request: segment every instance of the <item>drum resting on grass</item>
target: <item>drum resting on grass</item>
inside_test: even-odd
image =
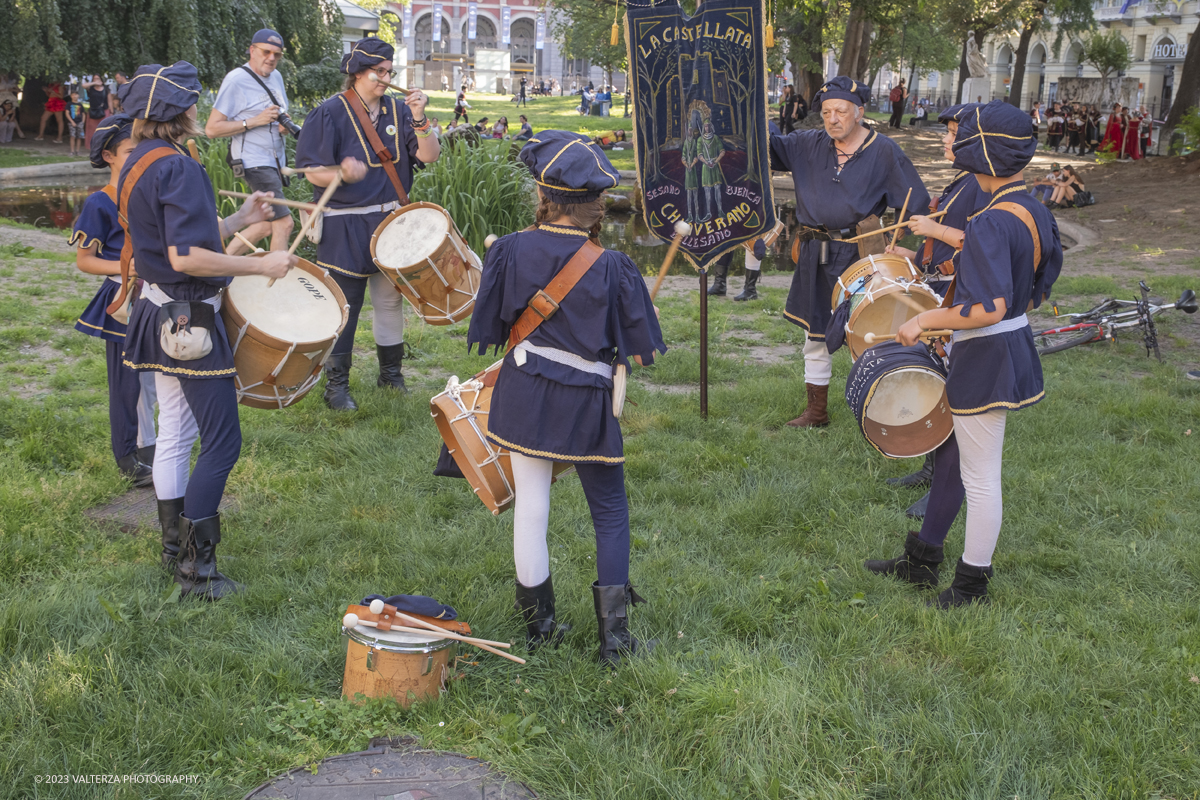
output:
[[[845,398],[867,441],[887,458],[917,457],[931,452],[947,440],[953,431],[953,421],[945,390],[947,372],[941,360],[924,345],[905,346],[890,340],[866,350],[852,366],[846,384]]]

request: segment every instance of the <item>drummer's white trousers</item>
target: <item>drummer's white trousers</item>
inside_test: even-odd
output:
[[[372,330],[376,344],[380,346],[391,346],[399,344],[404,341],[404,298],[384,273],[376,273],[369,276],[368,283],[373,311]]]
[[[510,454],[514,480],[514,557],[517,579],[524,587],[540,586],[550,575],[549,558],[547,541],[553,461],[528,457],[513,450]]]
[[[761,271],[761,261],[748,251],[747,250],[745,258],[745,269],[751,271]]]
[[[804,376],[805,383],[817,386],[829,386],[832,376],[832,356],[828,351],[824,340],[810,339],[806,332],[803,350],[805,367]]]
[[[1003,511],[1001,480],[1003,448],[1007,411],[1002,408],[976,415],[953,417],[954,432],[960,453],[960,471],[965,492],[966,514],[963,561],[971,566],[984,567],[990,566],[1001,528]]]

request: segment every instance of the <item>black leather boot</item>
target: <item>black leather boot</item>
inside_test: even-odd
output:
[[[180,515],[179,522],[182,539],[179,558],[175,572],[175,581],[181,585],[181,598],[191,595],[208,600],[218,600],[228,595],[242,591],[244,586],[224,576],[216,569],[216,546],[220,541],[220,514],[197,520],[190,520]]]
[[[725,258],[720,258],[712,267],[713,282],[706,293],[710,296],[725,296],[727,292],[727,280],[729,264]]]
[[[326,404],[330,409],[338,411],[355,411],[358,407],[349,392],[349,374],[352,361],[352,353],[336,355],[330,355],[325,365],[326,384],[323,397]]]
[[[555,618],[555,598],[551,576],[536,587],[527,587],[516,581],[516,601],[515,606],[521,613],[526,625],[526,634],[527,650],[532,651],[542,644],[548,643],[557,647],[570,629],[569,625],[557,624]]]
[[[181,541],[179,526],[184,509],[184,498],[157,501],[158,515],[162,532],[161,545],[162,545],[161,560],[164,569],[173,569],[178,558]]]
[[[145,447],[137,448],[136,455],[139,461],[149,466],[153,466],[156,448],[156,445],[152,444]]]
[[[920,499],[912,504],[905,512],[907,517],[914,519],[923,519],[926,514],[931,494],[931,490],[925,493]]]
[[[902,488],[914,488],[927,485],[931,482],[934,469],[934,453],[926,454],[924,463],[919,470],[906,476],[886,479],[885,483],[890,486],[894,486]]]
[[[943,547],[929,544],[919,539],[917,533],[909,531],[905,541],[903,554],[897,558],[886,560],[869,560],[865,562],[866,569],[877,574],[892,576],[924,588],[935,588],[939,577],[939,566],[944,558]]]
[[[967,564],[960,558],[957,564],[954,578],[950,587],[938,595],[931,603],[942,610],[974,603],[985,604],[990,602],[987,592],[988,584],[995,573],[992,566],[978,567]]]
[[[143,488],[153,484],[153,474],[152,467],[139,461],[135,452],[118,459],[116,463],[122,476],[132,481],[134,487]]]
[[[762,270],[753,270],[747,269],[745,272],[745,282],[742,292],[734,297],[734,301],[746,301],[760,299],[756,289],[756,285]]]
[[[377,345],[377,352],[379,364],[379,374],[376,386],[396,389],[403,393],[408,393],[401,370],[407,347],[405,341],[396,345],[384,346]]]
[[[600,645],[598,659],[601,663],[615,667],[619,665],[623,654],[636,654],[640,649],[651,650],[656,643],[654,641],[642,642],[633,637],[628,630],[628,606],[645,602],[634,590],[630,582],[620,585],[600,586],[597,581],[592,585]]]

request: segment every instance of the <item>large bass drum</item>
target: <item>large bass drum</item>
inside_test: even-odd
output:
[[[374,263],[388,277],[426,323],[433,325],[449,325],[467,318],[472,312],[482,273],[482,261],[469,247],[445,209],[432,203],[417,202],[395,210],[382,221],[371,238],[370,249]]]
[[[865,351],[852,366],[846,384],[845,397],[866,440],[884,456],[895,459],[921,456],[934,450],[949,438],[953,431],[953,421],[945,390],[947,372],[941,360],[924,345],[905,346],[890,340]]]

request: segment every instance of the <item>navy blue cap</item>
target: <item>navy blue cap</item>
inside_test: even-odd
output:
[[[536,138],[531,138],[520,152],[520,157],[533,174],[535,181],[550,200],[562,204],[577,204],[591,202],[600,198],[606,190],[619,185],[619,173],[607,158],[603,150],[584,135],[562,130],[546,130],[538,133]]]
[[[956,138],[951,148],[955,156],[954,167],[973,173],[1002,177],[1011,177],[1025,168],[1031,160],[1037,148],[1037,139],[1031,129],[1028,115],[1020,109],[1002,100],[995,100],[986,104],[978,104],[960,117]]]
[[[185,61],[178,61],[173,65],[165,67],[157,64],[141,65],[128,83],[124,94],[119,96],[124,112],[136,120],[169,121],[196,104],[201,90],[196,67]]]
[[[945,124],[951,121],[959,122],[962,116],[981,103],[965,103],[950,106],[942,110],[939,114],[937,119],[939,123]]]
[[[110,166],[104,161],[103,152],[107,150],[115,152],[116,146],[122,141],[131,137],[133,119],[128,114],[120,113],[103,119],[93,133],[91,141],[90,154],[90,164],[99,170]]]
[[[374,67],[385,61],[392,61],[394,56],[394,46],[374,37],[368,37],[359,40],[353,44],[351,51],[342,57],[340,71],[345,74],[355,74],[363,70]]]
[[[868,85],[844,76],[837,76],[825,83],[814,96],[811,105],[813,112],[819,112],[821,104],[824,100],[837,99],[849,101],[860,107],[864,106],[870,99],[870,89]]]
[[[255,33],[251,43],[252,45],[259,44],[268,44],[283,49],[283,39],[279,33],[269,28],[264,28]]]

